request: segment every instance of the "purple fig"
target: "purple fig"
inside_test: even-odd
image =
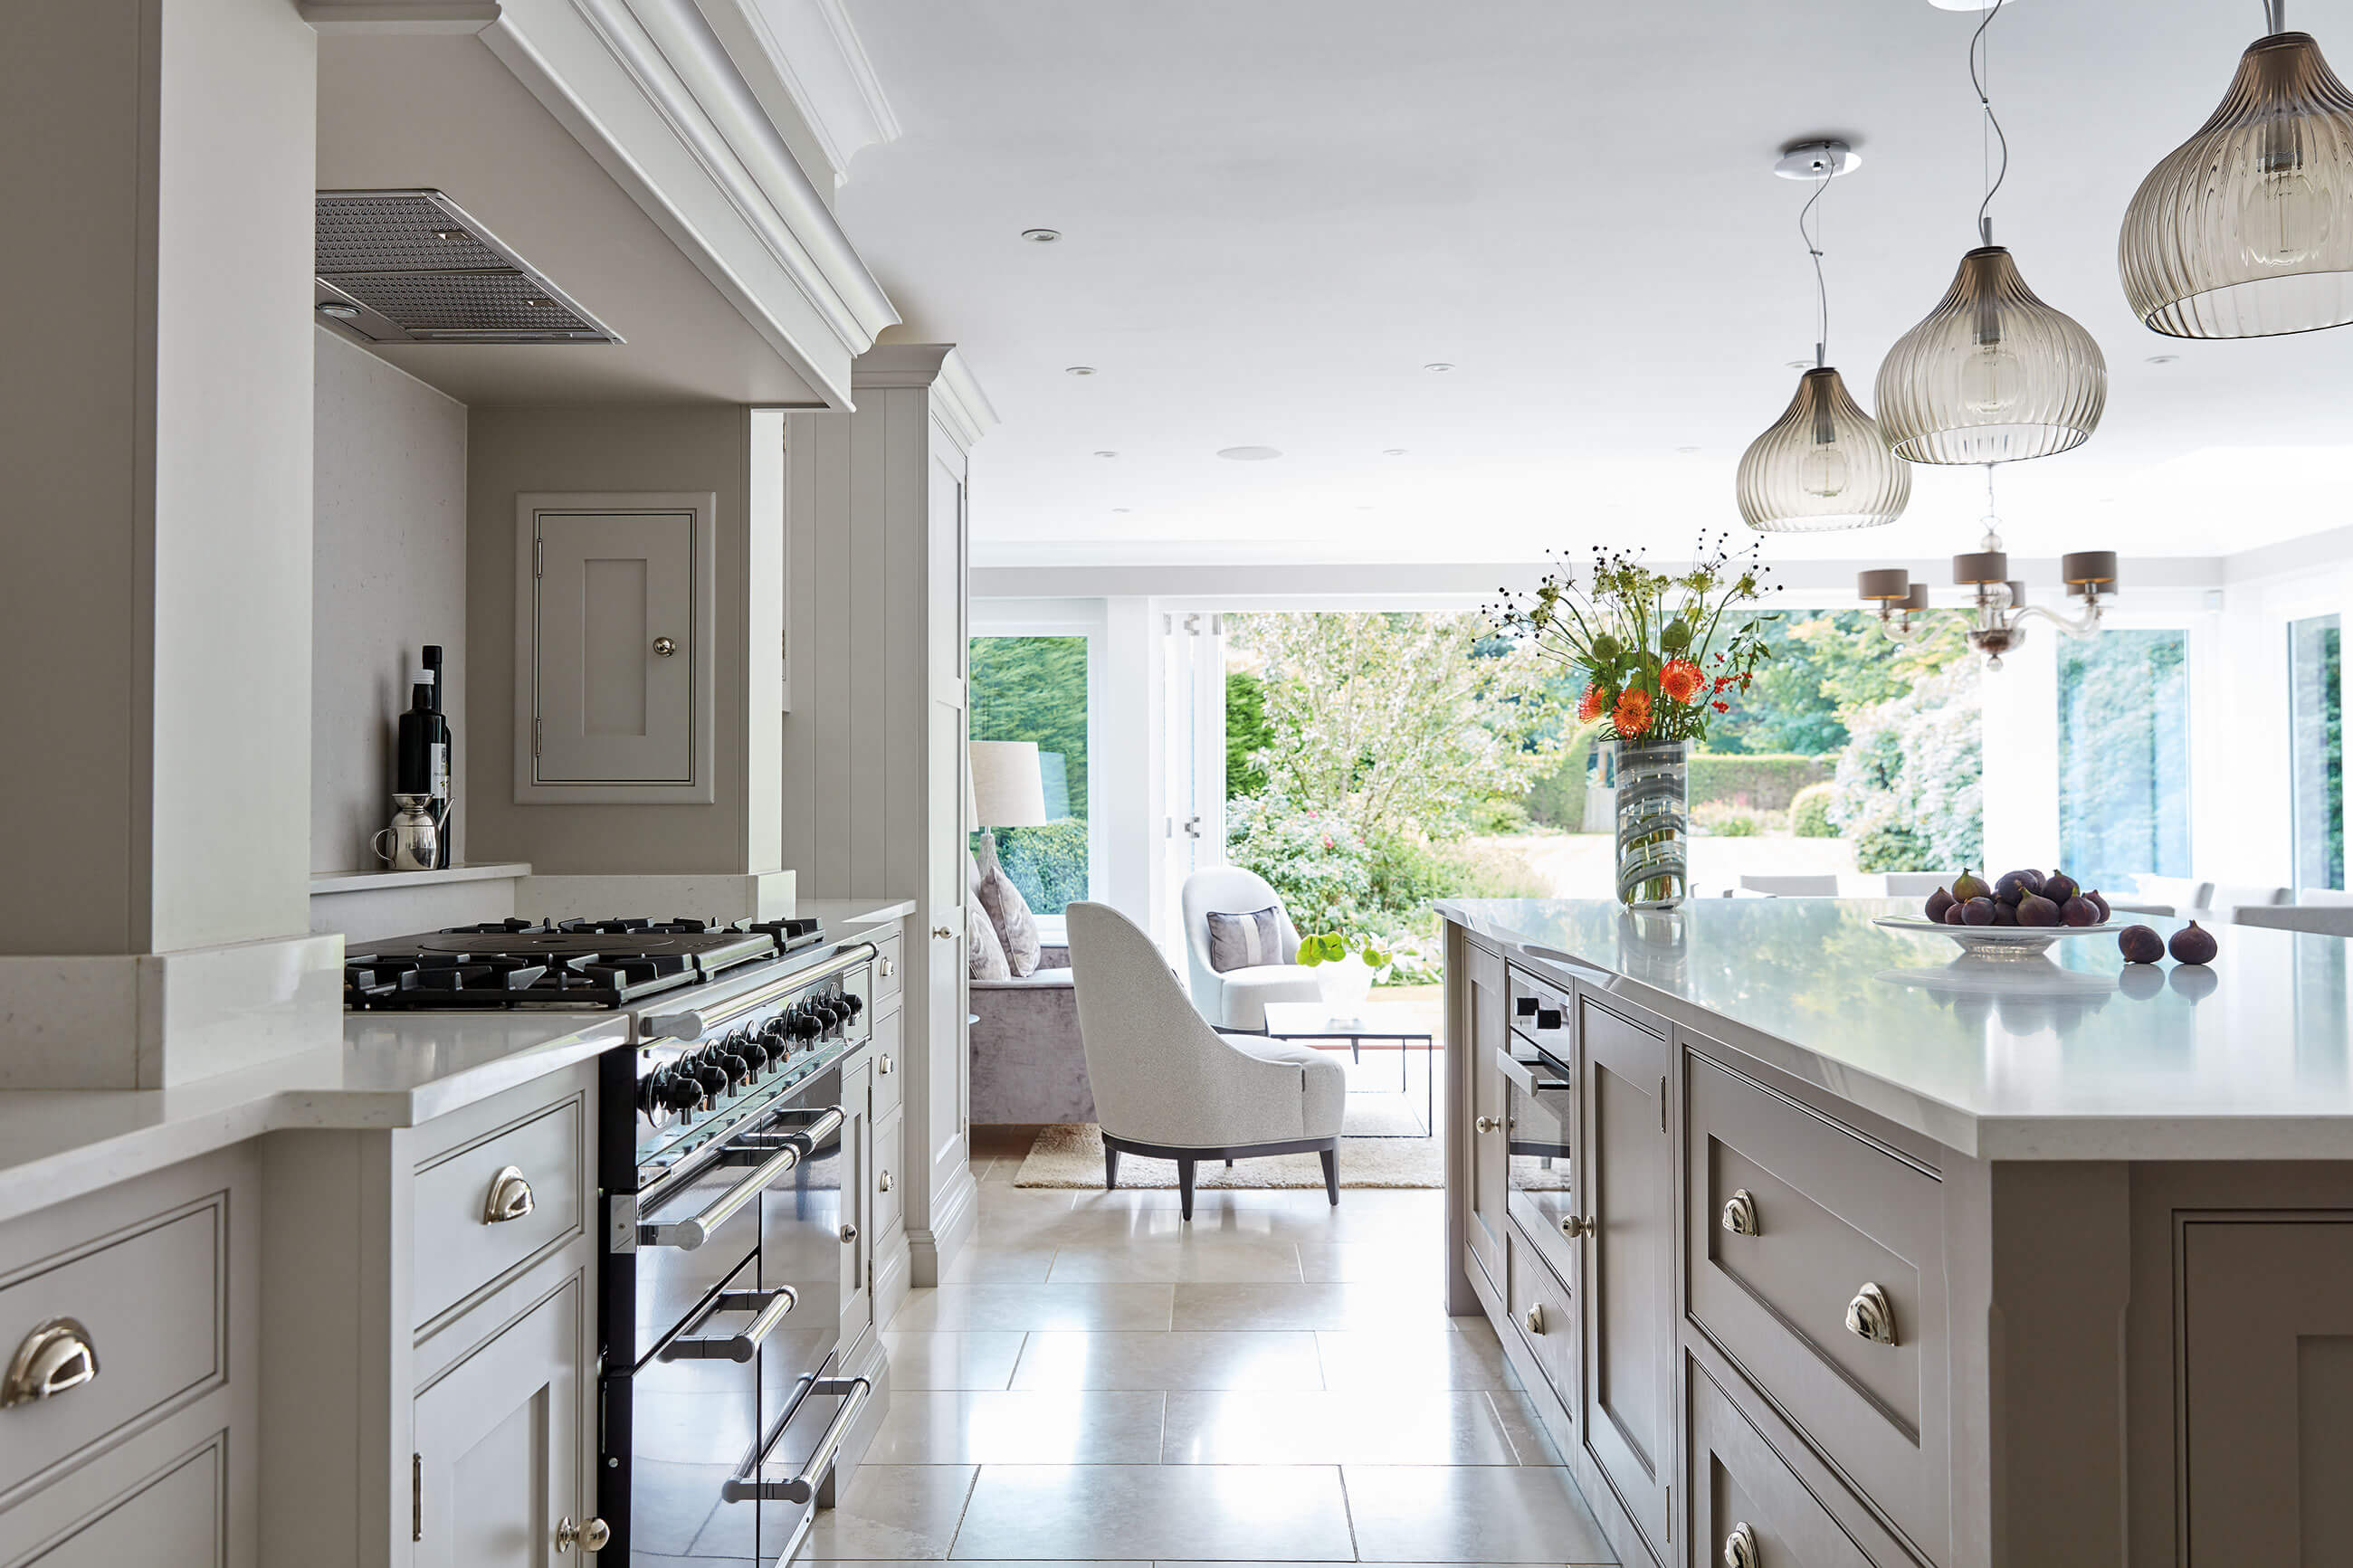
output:
[[[2081,891],[2080,884],[2073,879],[2062,871],[2054,871],[2046,878],[2038,891],[2045,898],[2055,903],[2063,905]]]
[[[2067,926],[2079,928],[2094,926],[2101,921],[2097,906],[2079,893],[2063,902],[2060,910],[2062,920]]]
[[[1940,886],[1926,900],[1925,917],[1931,921],[1941,922],[1946,912],[1957,901],[1949,891]]]
[[[2018,907],[2019,922],[2021,927],[2055,927],[2061,923],[2060,905],[2039,894],[2028,894],[2021,899]]]
[[[1965,923],[1964,913],[1967,906],[1963,901],[1956,900],[1948,906],[1940,919],[1942,923],[1952,926],[1958,926]]]
[[[2105,923],[2113,918],[2112,909],[2100,891],[2095,889],[2085,891],[2084,896],[2096,907],[2101,923]]]
[[[1996,883],[1996,896],[2003,902],[2015,906],[2027,894],[2043,892],[2043,879],[2041,872],[2031,869],[2021,869],[2004,874]]]
[[[2155,964],[2165,955],[2166,943],[2154,929],[2145,924],[2137,924],[2125,928],[2118,935],[2118,948],[2126,963],[2137,964]]]
[[[1977,898],[1991,896],[1993,889],[1980,878],[1967,868],[1953,883],[1951,889],[1954,898],[1964,902]]]
[[[1997,898],[1995,904],[1995,925],[2005,927],[2016,927],[2021,923],[2015,904],[2003,902]]]
[[[1989,926],[1994,924],[1996,920],[1994,900],[1989,897],[1978,897],[1968,900],[1962,907],[1963,923],[1971,926]]]
[[[2168,946],[2171,955],[2179,963],[2200,965],[2211,963],[2218,952],[2218,942],[2213,934],[2192,921],[2187,927],[2173,935]]]

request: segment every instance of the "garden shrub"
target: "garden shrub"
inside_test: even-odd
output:
[[[1799,791],[1790,803],[1789,812],[1792,833],[1799,837],[1839,837],[1839,829],[1831,816],[1831,807],[1836,793],[1834,784],[1825,782],[1810,785]]]
[[[1088,826],[1083,819],[1066,819],[1037,826],[997,829],[996,836],[999,861],[1035,913],[1061,914],[1069,903],[1088,898]]]
[[[1728,837],[1750,837],[1762,836],[1769,826],[1763,815],[1728,802],[1709,801],[1694,807],[1690,815],[1694,829],[1701,834]]]
[[[1753,811],[1776,812],[1788,809],[1799,791],[1825,780],[1828,775],[1823,758],[1801,755],[1755,755],[1695,752],[1689,759],[1689,797],[1694,808],[1704,803],[1722,802]]]
[[[1858,871],[1943,870],[1982,863],[1980,705],[1975,664],[1963,663],[1917,681],[1901,696],[1861,710],[1847,720],[1852,739],[1837,769],[1831,816],[1854,846]]]

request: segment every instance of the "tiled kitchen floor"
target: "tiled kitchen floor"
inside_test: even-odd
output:
[[[1171,1191],[1086,1192],[1016,1190],[1010,1157],[981,1163],[979,1233],[940,1289],[913,1292],[885,1335],[894,1380],[891,1412],[850,1486],[805,1548],[805,1561],[869,1563],[943,1559],[1138,1563],[1340,1562],[1600,1564],[1615,1562],[1483,1321],[1448,1319],[1440,1298],[1440,1194],[1345,1189],[1336,1210],[1316,1192],[1204,1192],[1188,1231]]]

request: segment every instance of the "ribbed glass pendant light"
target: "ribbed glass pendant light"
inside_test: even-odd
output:
[[[2008,249],[1993,244],[1989,205],[2007,171],[2007,145],[1992,110],[1978,58],[1987,28],[2002,7],[1996,0],[1971,41],[1970,66],[1989,135],[2000,152],[2000,172],[1991,178],[1978,217],[1981,246],[1965,254],[1947,293],[1934,310],[1894,344],[1877,374],[1874,399],[1883,431],[1895,453],[1912,463],[1991,464],[2051,456],[2082,444],[2095,430],[2105,405],[2105,366],[2099,346],[2076,321],[2042,301],[2023,281]]]
[[[2284,31],[2284,0],[2266,0],[2267,34],[2247,48],[2221,106],[2199,132],[2149,173],[2127,209],[2119,241],[2119,271],[2131,309],[2155,332],[2183,338],[2228,339],[2295,333],[2353,323],[2353,95],[2331,70],[2309,34]]]
[[[1850,396],[1836,369],[1827,363],[1828,311],[1819,231],[1807,226],[1831,179],[1855,165],[1852,150],[1838,142],[1816,142],[1790,148],[1776,168],[1786,175],[1816,179],[1817,188],[1800,214],[1799,228],[1815,268],[1820,314],[1814,368],[1805,370],[1788,408],[1745,451],[1736,473],[1737,503],[1748,526],[1761,531],[1822,531],[1878,526],[1895,521],[1909,501],[1909,468],[1894,455],[1876,424]]]

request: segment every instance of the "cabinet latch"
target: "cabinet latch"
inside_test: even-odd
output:
[[[421,1454],[412,1453],[412,1542],[422,1542],[422,1468]]]

